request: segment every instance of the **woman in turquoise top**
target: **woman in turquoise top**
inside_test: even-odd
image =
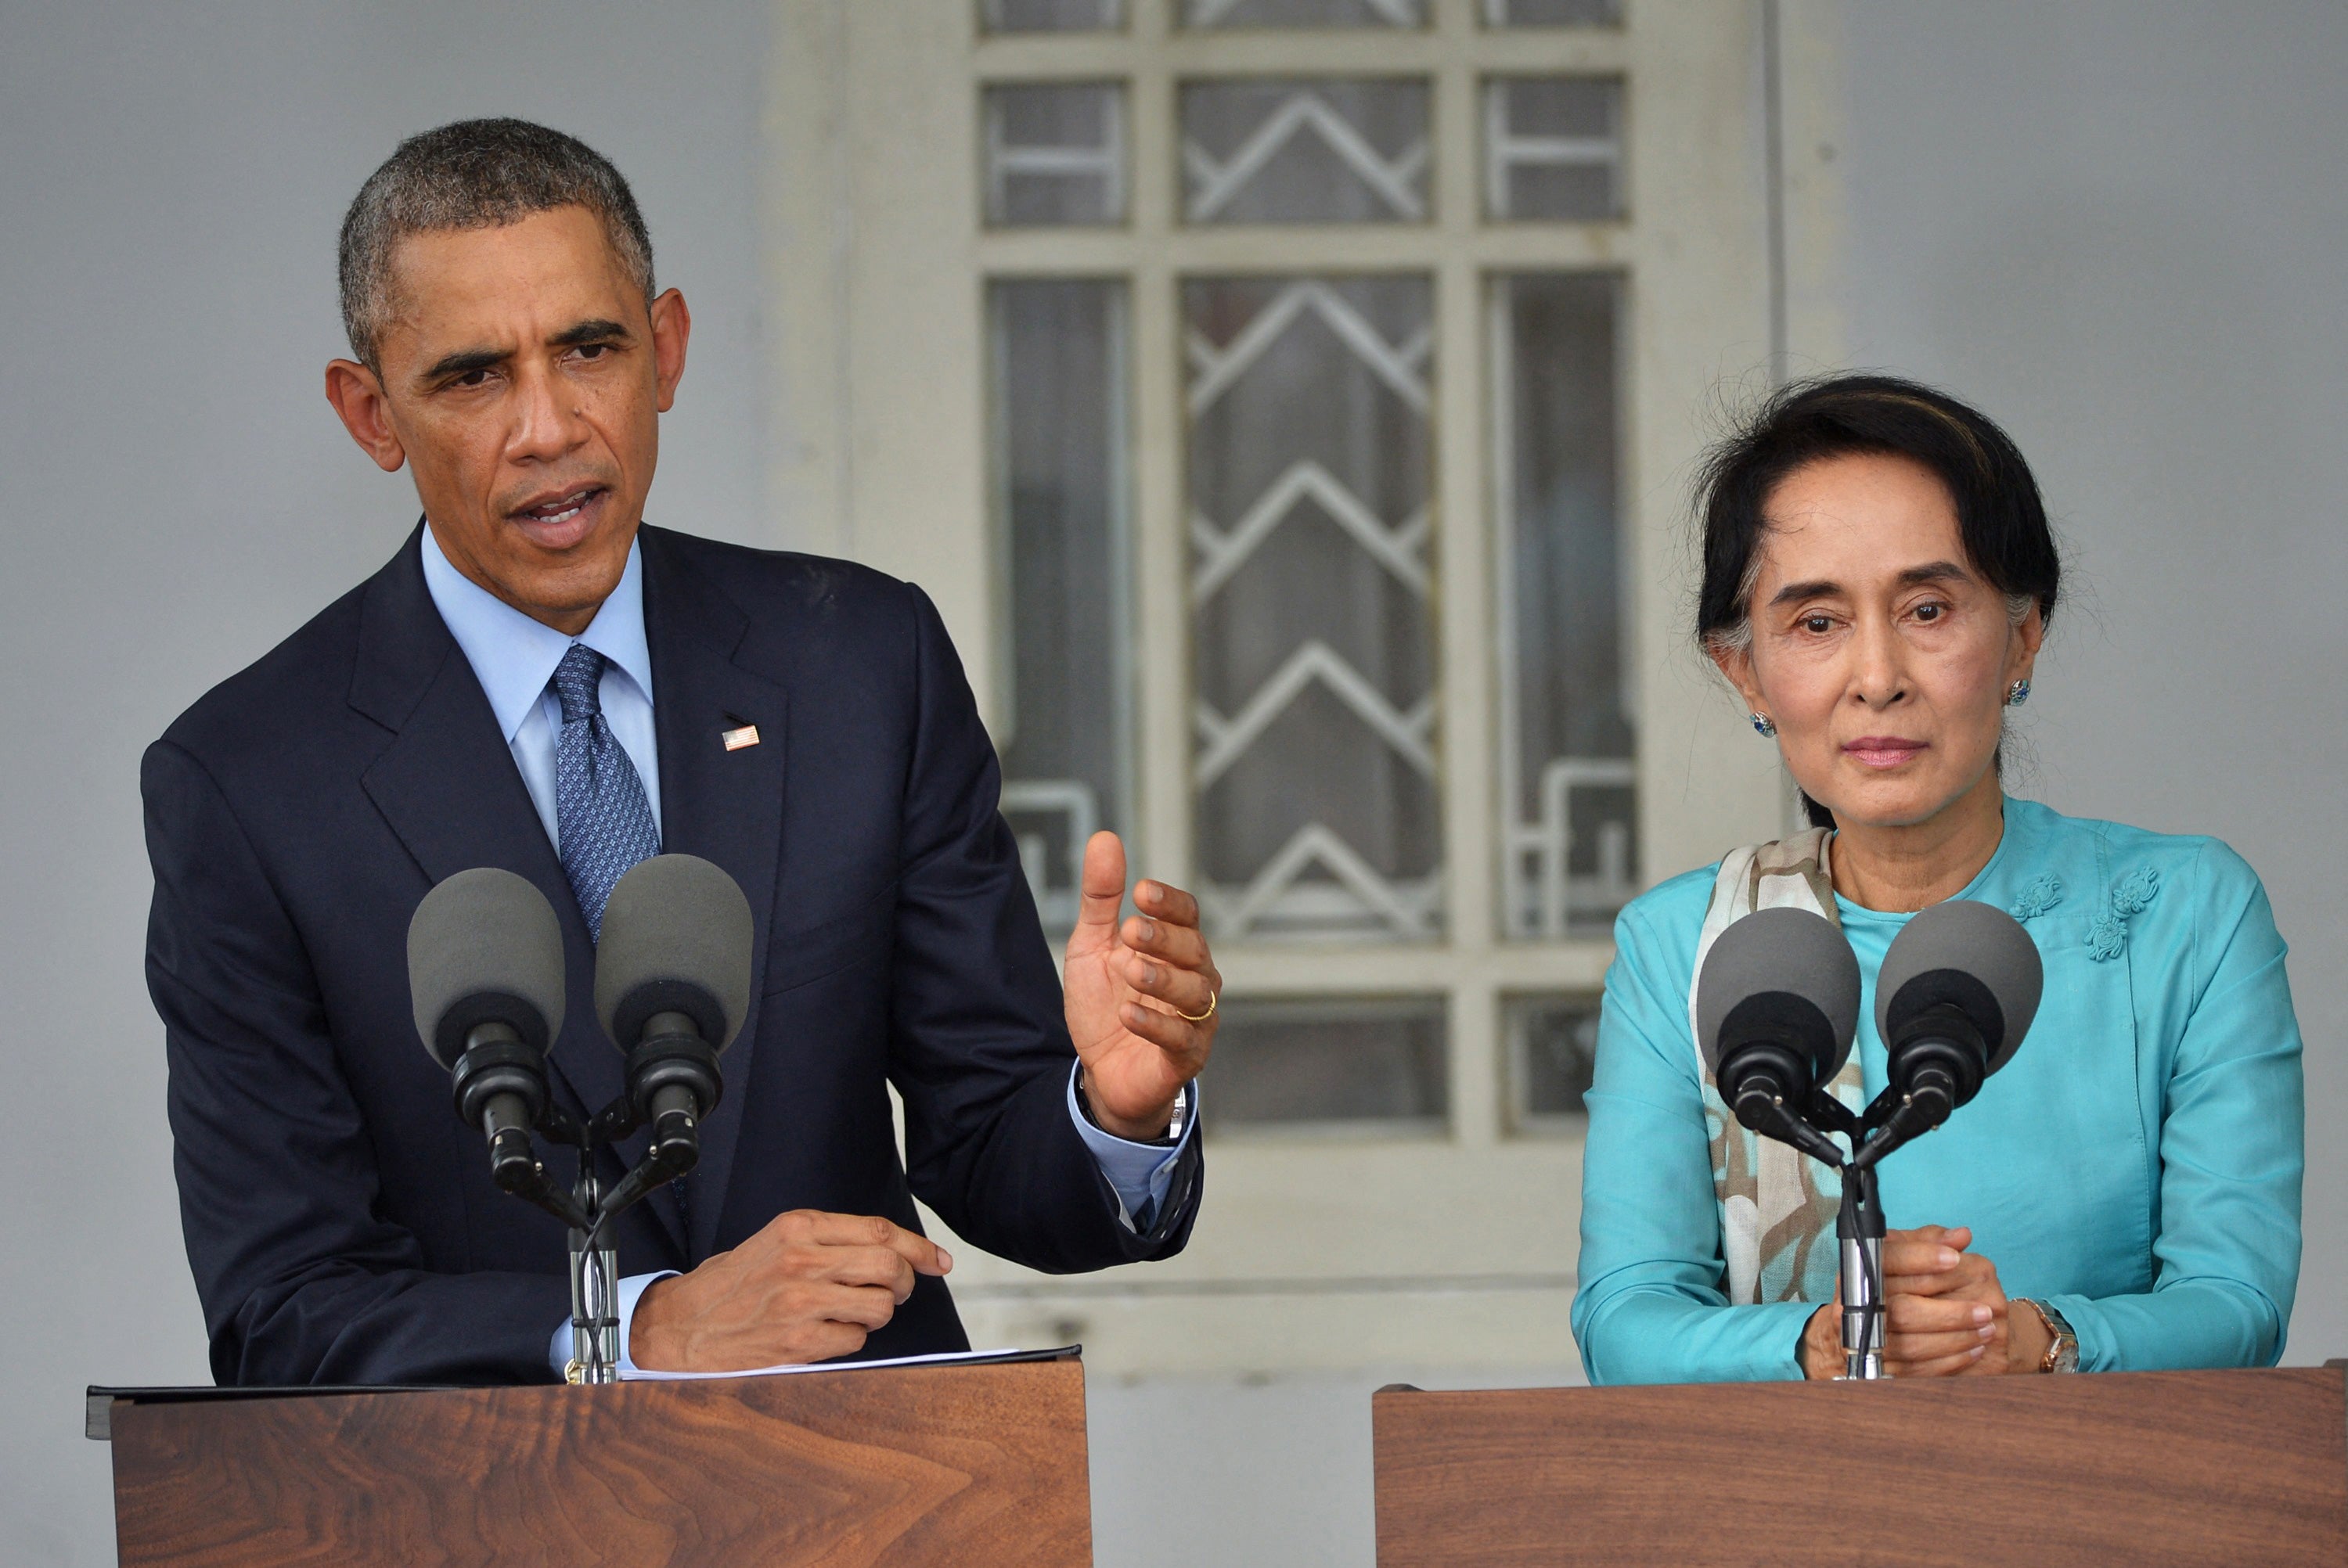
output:
[[[1884,1086],[1885,1054],[1873,1025],[1873,979],[1890,941],[1911,913],[1953,897],[1989,902],[2021,918],[2044,959],[2044,999],[2016,1056],[1945,1124],[1883,1163],[1888,1368],[1896,1376],[2266,1365],[2279,1358],[2298,1276],[2303,1129],[2301,1048],[2274,919],[2256,874],[2222,843],[2067,817],[2002,793],[1998,765],[2005,709],[2024,701],[2060,572],[2034,480],[2008,437],[1985,417],[1940,393],[1885,377],[1840,377],[1787,389],[1716,454],[1706,473],[1700,635],[1780,752],[1822,836],[1803,869],[1857,952],[1864,984],[1856,1055],[1869,1100]],[[1842,1369],[1829,1171],[1796,1154],[1803,1190],[1737,1231],[1735,1152],[1692,1038],[1689,996],[1715,875],[1710,868],[1665,882],[1624,909],[1605,996],[1586,1153],[1575,1333],[1593,1383],[1829,1378]]]

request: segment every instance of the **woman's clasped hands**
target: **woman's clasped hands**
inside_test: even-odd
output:
[[[1886,1315],[1883,1368],[1892,1378],[2036,1372],[2050,1339],[2046,1324],[2032,1307],[2009,1301],[1993,1261],[1970,1251],[1972,1235],[1968,1227],[1927,1226],[1887,1233],[1881,1250]],[[1837,1300],[1811,1316],[1801,1339],[1800,1358],[1805,1377],[1817,1381],[1840,1377],[1845,1368],[1838,1292]]]

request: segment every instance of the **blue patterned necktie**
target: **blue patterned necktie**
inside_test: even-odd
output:
[[[622,876],[638,863],[660,853],[660,836],[642,780],[600,709],[600,681],[607,661],[584,644],[572,643],[550,682],[561,703],[562,723],[556,757],[556,815],[561,863],[592,934],[600,941],[601,920],[611,891]]]
[[[550,681],[561,704],[562,723],[556,760],[556,815],[562,866],[592,934],[600,942],[601,920],[613,887],[630,867],[661,852],[660,835],[642,779],[600,710],[600,681],[607,661],[586,645],[573,642]],[[691,1238],[692,1222],[686,1178],[678,1176],[669,1186],[683,1235]]]

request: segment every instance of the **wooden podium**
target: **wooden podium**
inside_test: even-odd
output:
[[[2030,1568],[2348,1563],[2348,1406],[2340,1363],[2320,1369],[2086,1375],[2078,1377],[1437,1393],[1391,1387],[1373,1398],[1379,1568],[1459,1564],[2030,1564]]]
[[[129,1568],[281,1564],[822,1564],[826,1568],[911,1564],[1087,1568],[1092,1559],[1082,1362],[1072,1355],[1057,1360],[926,1366],[598,1388],[540,1387],[176,1399],[162,1389],[109,1399],[95,1389],[91,1429],[111,1428],[120,1563]]]

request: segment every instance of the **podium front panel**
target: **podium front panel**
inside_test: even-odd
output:
[[[915,1368],[708,1381],[376,1393],[200,1404],[116,1404],[111,1417],[119,1553],[123,1568],[257,1568],[278,1563],[822,1564],[827,1568],[927,1564],[1088,1566],[1091,1553],[1082,1363],[1072,1360],[1014,1365]]]
[[[1468,1392],[1381,1391],[1374,1399],[1379,1568],[1481,1565],[1851,1563],[1895,1565],[2027,1564],[2032,1568],[2348,1563],[2348,1409],[2340,1368],[2270,1370]]]

